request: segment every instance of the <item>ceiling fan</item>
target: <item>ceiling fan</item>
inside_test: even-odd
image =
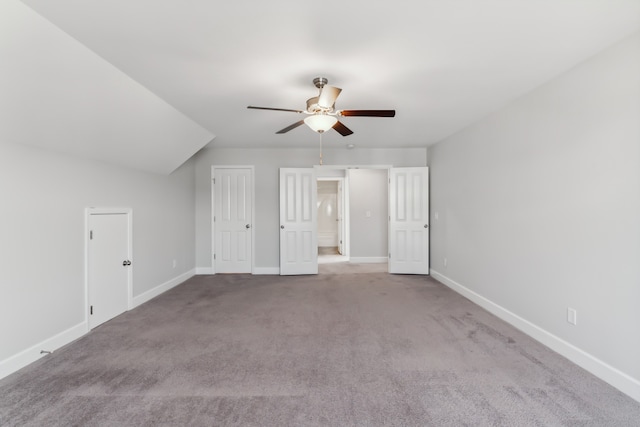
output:
[[[332,128],[343,136],[348,136],[354,132],[336,118],[353,116],[370,117],[395,117],[395,110],[335,110],[335,102],[342,89],[327,85],[329,79],[322,77],[318,77],[313,80],[314,85],[320,90],[318,96],[310,98],[306,101],[307,106],[306,110],[301,110],[278,108],[248,106],[249,109],[257,109],[301,113],[309,116],[276,132],[278,134],[283,134],[300,126],[306,123],[314,132],[322,133]]]

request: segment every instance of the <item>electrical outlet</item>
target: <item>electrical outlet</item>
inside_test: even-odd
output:
[[[176,258],[175,260],[174,258],[172,264],[173,268],[176,268],[177,264]]]
[[[444,258],[443,263],[444,267],[447,267],[447,262],[448,264],[447,258]]]
[[[434,215],[436,221],[437,220],[439,219],[439,213],[436,211]]]
[[[568,309],[567,307],[567,322],[573,325],[577,325],[577,311],[574,309],[569,307]]]

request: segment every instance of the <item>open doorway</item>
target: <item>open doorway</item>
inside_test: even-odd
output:
[[[375,167],[316,166],[312,168],[280,168],[280,253],[280,274],[318,274],[318,265],[328,258],[318,259],[319,246],[333,248],[328,255],[321,250],[321,255],[346,256],[348,262],[331,263],[327,265],[376,264],[387,266],[388,272],[399,274],[429,274],[428,167]],[[337,197],[335,201],[344,199],[342,214],[343,223],[342,252],[335,242],[318,244],[318,209],[323,202],[318,203],[318,181],[343,181],[343,198]],[[308,265],[309,269],[297,270],[302,264]]]
[[[388,228],[389,224],[388,215],[388,169],[360,167],[348,170],[349,192],[350,255],[350,262],[355,263],[387,264],[388,258]]]
[[[331,264],[345,262],[360,264],[383,264],[386,269],[388,257],[388,166],[363,166],[359,167],[339,166],[316,167],[317,176],[318,264]]]
[[[318,243],[318,264],[346,262],[350,259],[347,252],[345,225],[345,212],[344,177],[325,177],[323,178],[318,178],[317,187]]]

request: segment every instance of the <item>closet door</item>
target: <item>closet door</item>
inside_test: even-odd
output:
[[[252,205],[253,199],[252,180],[252,170],[248,168],[215,168],[214,173],[214,264],[216,273],[252,273]]]
[[[88,316],[89,328],[92,329],[128,310],[131,306],[131,212],[127,210],[119,211],[91,209],[88,216],[88,226],[89,234],[87,259],[88,299]]]
[[[429,218],[428,167],[414,167],[410,168],[390,168],[389,195],[389,272],[403,274],[429,274]]]

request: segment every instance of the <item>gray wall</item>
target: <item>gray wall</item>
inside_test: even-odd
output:
[[[278,180],[280,167],[311,167],[318,164],[318,151],[316,147],[308,149],[227,149],[210,146],[199,152],[196,157],[196,264],[199,269],[211,269],[211,165],[255,165],[255,197],[257,217],[254,222],[256,258],[254,263],[257,269],[263,268],[271,270],[279,268],[279,189]],[[406,166],[426,166],[426,149],[417,149],[331,149],[323,151],[324,165],[383,165]]]
[[[350,257],[355,258],[364,258],[371,257],[375,258],[388,256],[388,169],[351,169],[349,173],[350,232]],[[365,214],[370,213],[369,217]]]
[[[84,250],[85,207],[129,207],[133,209],[133,285],[135,297],[193,269],[195,265],[194,218],[195,195],[194,190],[194,162],[190,161],[168,176],[135,171],[28,147],[0,142],[0,194],[2,198],[0,229],[0,332],[0,368],[6,359],[84,322],[85,313]],[[177,259],[177,268],[172,267],[173,259]]]
[[[618,370],[632,378],[627,382],[640,400],[640,311],[638,307],[640,300],[640,33],[596,56],[465,130],[430,148],[432,261],[433,270],[497,305],[555,337],[576,355],[586,351],[585,361],[610,372]],[[577,309],[577,326],[567,323],[567,307]]]

